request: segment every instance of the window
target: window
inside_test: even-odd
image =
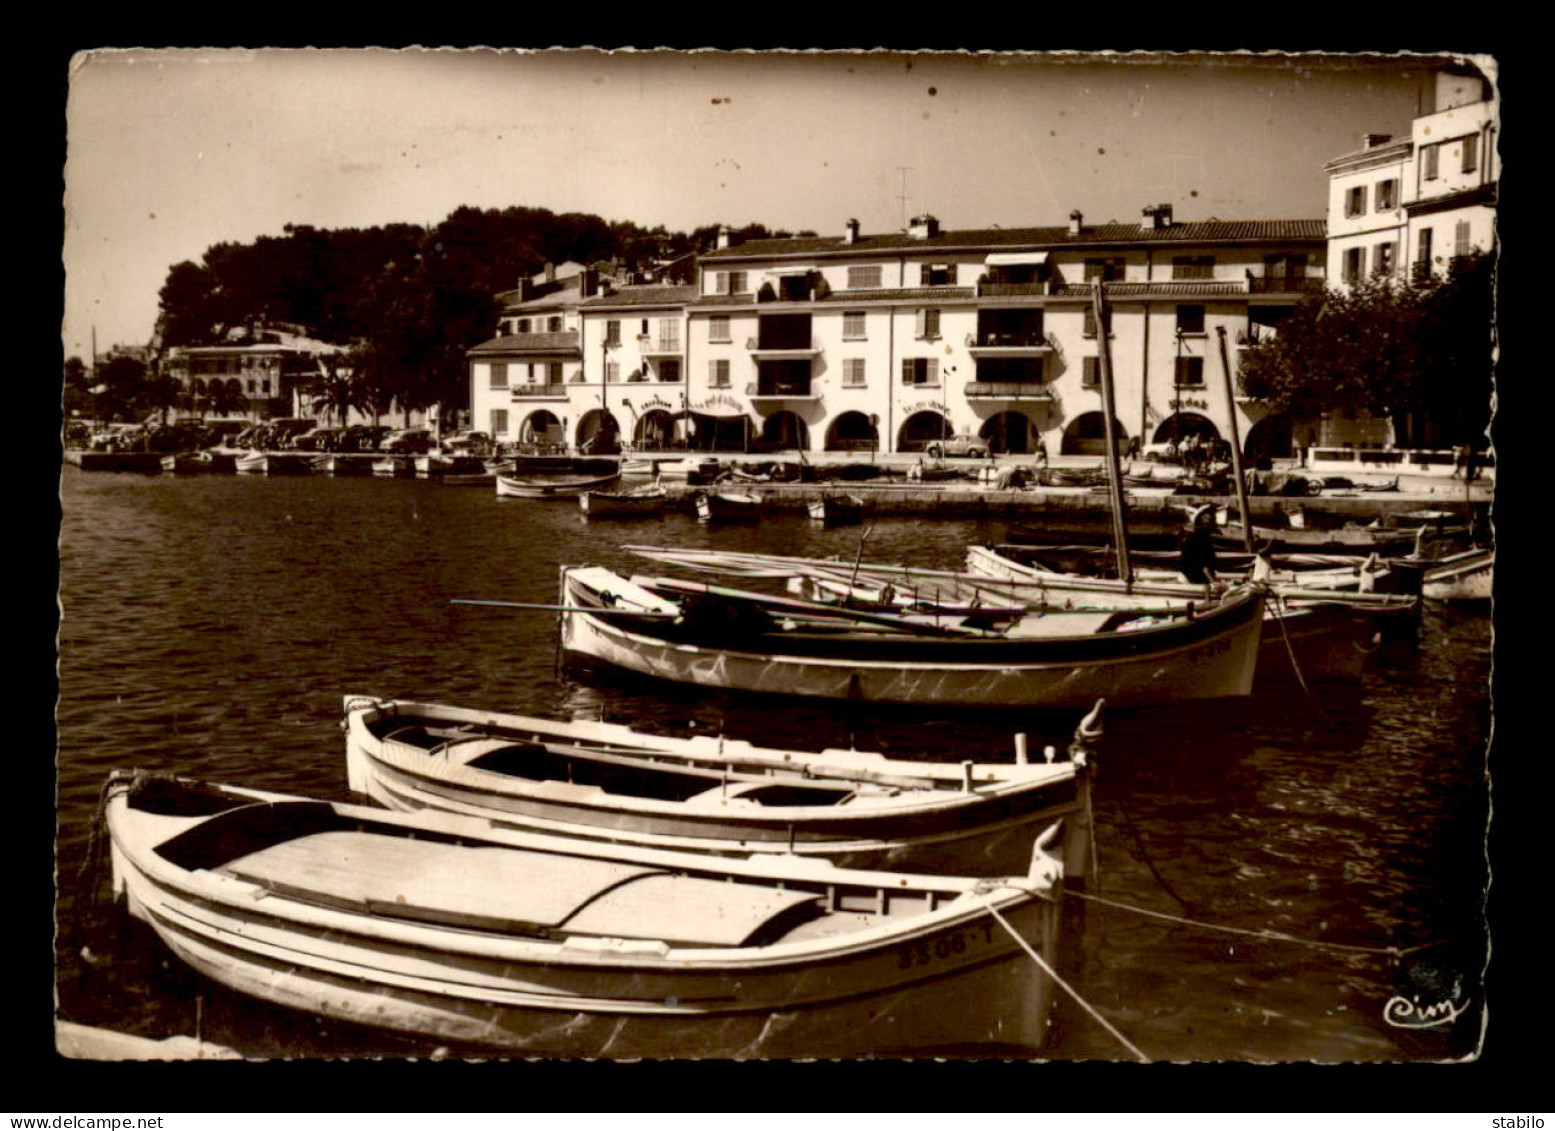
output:
[[[613,361],[606,361],[604,368],[604,382],[608,384],[620,382],[620,367],[619,362]]]
[[[1382,276],[1390,276],[1394,273],[1396,257],[1396,246],[1392,241],[1376,245],[1373,252],[1373,273]]]
[[[939,385],[938,372],[938,359],[934,358],[902,358],[901,382],[905,385],[928,386],[935,386]]]
[[[606,329],[604,343],[608,346],[617,346],[621,344],[620,325],[619,320],[609,320],[606,324]]]
[[[1377,184],[1375,198],[1375,211],[1381,212],[1394,210],[1397,206],[1397,194],[1398,182],[1396,178],[1382,181]]]
[[[1423,179],[1428,180],[1436,179],[1439,174],[1439,159],[1440,143],[1426,146],[1421,151],[1421,165]]]
[[[859,358],[848,358],[843,360],[843,387],[854,388],[864,387],[866,383],[865,359]]]
[[[563,331],[563,318],[559,315],[552,315],[547,320],[547,331],[553,333]]]
[[[1432,228],[1423,228],[1418,232],[1417,247],[1417,253],[1414,269],[1417,280],[1430,276],[1432,264]]]
[[[847,270],[847,289],[879,289],[882,285],[882,267],[877,266],[850,266]]]
[[[1212,279],[1215,260],[1213,256],[1178,256],[1173,258],[1172,279],[1177,280],[1204,279]]]
[[[494,436],[506,435],[508,431],[508,418],[509,414],[507,409],[491,409],[490,414],[489,431]]]
[[[1123,281],[1125,260],[1120,257],[1086,259],[1084,265],[1084,281],[1089,282],[1102,281],[1100,282]]]
[[[679,382],[681,378],[681,362],[677,359],[663,359],[658,366],[658,379],[662,382]]]
[[[1367,190],[1365,186],[1356,186],[1347,190],[1345,198],[1345,209],[1344,213],[1346,217],[1356,217],[1365,213]]]
[[[1101,383],[1099,357],[1083,357],[1082,364],[1081,383],[1083,387],[1098,387]]]
[[[546,370],[547,382],[553,384],[560,384],[563,379],[563,366],[561,362],[548,362],[543,364],[545,364]],[[581,372],[579,376],[581,379]]]
[[[728,315],[716,315],[709,318],[708,340],[712,342],[731,342],[731,321]]]
[[[1345,250],[1343,258],[1342,275],[1345,283],[1355,283],[1360,280],[1363,270],[1363,248],[1350,248]]]
[[[709,363],[708,376],[708,385],[712,388],[728,388],[730,384],[730,361],[726,359],[711,359]]]
[[[670,318],[658,319],[658,333],[657,344],[662,351],[677,351],[680,347],[680,324],[678,319]]]
[[[515,331],[518,333],[529,333],[531,329],[531,319],[523,318],[515,321]]]
[[[1206,308],[1202,305],[1180,305],[1176,308],[1177,318],[1176,328],[1179,335],[1205,335],[1205,318]]]
[[[495,390],[506,389],[508,385],[508,367],[506,363],[492,363],[490,367],[490,388]]]
[[[1470,134],[1462,139],[1462,161],[1461,172],[1470,173],[1476,171],[1477,165],[1478,136]]]
[[[922,264],[920,270],[920,283],[925,286],[952,285],[956,284],[956,264],[933,265],[929,264]]]
[[[939,331],[939,323],[940,313],[938,309],[928,308],[917,311],[916,337],[920,339],[936,339],[940,336]]]
[[[843,322],[842,335],[845,340],[861,340],[866,338],[865,321],[865,311],[849,311],[843,313]]]
[[[1469,221],[1457,221],[1455,229],[1454,255],[1460,257],[1472,254],[1473,246],[1471,235],[1471,226]]]
[[[1084,308],[1084,316],[1083,333],[1085,337],[1094,338],[1096,334],[1095,309],[1089,305]],[[1111,323],[1112,315],[1110,306],[1106,312],[1106,330],[1108,337],[1112,335]]]
[[[1180,387],[1199,386],[1204,385],[1203,370],[1205,360],[1201,357],[1177,357],[1175,361],[1175,384]]]
[[[715,272],[715,294],[742,294],[748,292],[747,273],[742,271]]]

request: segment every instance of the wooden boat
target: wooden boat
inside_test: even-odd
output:
[[[482,474],[485,470],[485,462],[483,457],[464,454],[430,453],[413,457],[414,473],[416,477],[425,479],[443,476],[449,474]]]
[[[655,516],[662,513],[667,503],[668,492],[656,484],[651,486],[623,492],[586,492],[578,496],[581,512],[591,518],[625,518]]]
[[[314,473],[334,477],[359,476],[369,476],[373,470],[373,461],[368,458],[347,454],[330,453],[317,456],[311,461]]]
[[[864,502],[859,496],[826,494],[808,504],[809,517],[828,526],[859,524],[862,520]]]
[[[205,466],[206,472],[218,474],[232,474],[236,472],[236,460],[242,454],[242,450],[217,447],[197,452],[196,456]]]
[[[1383,559],[1374,555],[1274,554],[1262,555],[1268,572],[1259,576],[1261,580],[1340,591],[1397,592],[1399,583],[1389,563],[1399,559]],[[1116,579],[1116,555],[1112,547],[1091,545],[1043,545],[1002,543],[990,549],[999,556],[1048,573],[1070,574],[1090,578]],[[1134,580],[1150,584],[1182,582],[1179,551],[1130,551],[1130,564]],[[1259,564],[1260,555],[1234,551],[1217,551],[1215,571],[1225,579],[1247,579]]]
[[[500,498],[550,499],[570,499],[614,485],[620,479],[617,472],[586,479],[521,479],[498,473],[495,477],[496,495]]]
[[[163,473],[178,475],[200,474],[209,471],[209,463],[201,459],[199,453],[189,452],[182,452],[161,456],[160,466]]]
[[[1084,875],[1088,841],[1085,767],[1100,731],[1100,705],[1079,725],[1068,761],[1025,763],[1023,743],[1017,746],[1017,764],[955,764],[891,760],[880,754],[834,749],[818,753],[771,749],[710,735],[681,739],[593,721],[564,722],[404,701],[349,697],[344,701],[349,788],[397,811],[431,809],[480,818],[500,827],[649,847],[732,855],[786,854],[823,858],[846,867],[913,870],[958,875],[1001,875],[1025,869],[1037,835],[1055,820],[1067,819],[1062,858],[1069,878]]]
[[[1252,538],[1254,546],[1276,551],[1343,553],[1377,553],[1385,556],[1406,553],[1414,546],[1415,531],[1390,529],[1353,524],[1331,529],[1313,528],[1275,527],[1253,523]],[[1229,521],[1218,525],[1215,536],[1216,545],[1235,549],[1245,547],[1243,524],[1239,521]]]
[[[1207,597],[1193,608],[1080,611],[1052,609],[1024,617],[1004,631],[944,623],[944,618],[879,617],[792,599],[787,602],[688,582],[680,589],[662,579],[625,579],[600,567],[575,567],[562,570],[562,644],[566,650],[649,676],[734,690],[873,702],[951,706],[1077,708],[1103,698],[1120,706],[1251,693],[1264,593],[1246,586]]]
[[[1476,548],[1448,556],[1426,568],[1421,581],[1422,595],[1429,599],[1447,601],[1488,601],[1492,598],[1494,569],[1494,549]]]
[[[415,476],[415,457],[410,455],[385,455],[373,459],[371,466],[373,476],[381,478],[410,478]]]
[[[551,1056],[717,1058],[864,1056],[978,1044],[1040,1048],[1052,1003],[1052,978],[1027,952],[1055,959],[1063,869],[1039,841],[1025,875],[995,879],[852,870],[780,854],[747,860],[628,847],[493,828],[484,821],[427,811],[409,814],[238,788],[116,773],[103,791],[115,891],[191,967],[241,993],[322,1016],[417,1034],[436,1042]]]
[[[703,492],[697,496],[695,504],[699,522],[707,523],[759,520],[763,505],[760,497],[752,494],[729,492]]]
[[[271,476],[312,474],[311,456],[306,453],[287,453],[251,451],[235,458],[235,469],[238,473]]]

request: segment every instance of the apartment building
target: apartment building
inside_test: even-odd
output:
[[[214,346],[181,346],[168,349],[161,364],[164,373],[176,379],[193,404],[221,404],[228,411],[239,411],[257,419],[295,414],[319,375],[321,358],[345,354],[346,347],[305,337],[300,327],[259,323],[234,330],[228,341]]]

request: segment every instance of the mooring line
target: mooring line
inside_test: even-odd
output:
[[[980,893],[980,897],[994,919],[1001,925],[1036,964],[1062,989],[1067,993],[1120,1043],[1142,1063],[1151,1063],[1150,1058],[1131,1042],[1070,986],[1008,922],[986,896]]]
[[[1306,939],[1266,929],[1252,930],[1215,924],[1152,910],[1065,888],[1065,895],[1154,918],[1197,927],[1271,941],[1291,943],[1322,949],[1339,950],[1358,953],[1386,955],[1399,958],[1439,945],[1433,942],[1405,948],[1393,947],[1371,947]]]

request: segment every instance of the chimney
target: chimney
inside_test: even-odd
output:
[[[556,265],[552,262],[546,262],[544,270],[545,283],[548,285],[554,284],[556,280]]]
[[[586,298],[593,296],[599,288],[599,272],[593,268],[587,268],[581,273],[580,286],[580,298]]]
[[[525,302],[533,297],[533,285],[532,280],[527,274],[518,280],[517,297],[517,302]]]
[[[1141,227],[1145,230],[1157,230],[1171,227],[1173,220],[1173,206],[1167,202],[1153,206],[1148,206],[1143,209]]]
[[[911,219],[908,234],[915,239],[927,239],[939,235],[939,225],[937,220],[933,215],[925,214]]]
[[[845,229],[844,243],[849,245],[854,244],[858,241],[859,236],[860,222],[856,219],[849,219],[846,224]]]
[[[1372,149],[1380,146],[1390,141],[1392,135],[1379,133],[1368,133],[1363,136],[1363,149]]]
[[[1069,215],[1069,235],[1080,235],[1082,228],[1083,216],[1082,212],[1078,210],[1074,210]]]
[[[725,226],[720,226],[717,231],[716,240],[716,249],[725,249],[731,246],[732,236],[730,229]]]

